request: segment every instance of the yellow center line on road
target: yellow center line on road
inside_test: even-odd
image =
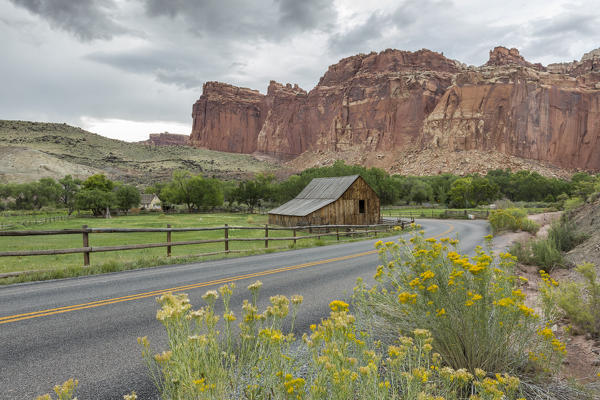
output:
[[[210,286],[263,276],[286,272],[323,264],[346,260],[360,257],[377,253],[377,249],[365,252],[349,255],[306,263],[293,266],[283,267],[242,275],[210,281],[174,287],[120,297],[61,307],[8,316],[0,317],[0,324],[15,322],[23,320],[53,315],[79,310],[98,307],[156,296],[172,292],[178,292],[186,290]],[[446,223],[450,228],[442,233],[432,237],[435,238],[445,235],[453,231],[454,227],[450,224]]]

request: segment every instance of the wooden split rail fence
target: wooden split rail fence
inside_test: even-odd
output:
[[[5,229],[11,229],[20,226],[26,226],[44,224],[49,223],[66,220],[68,219],[75,218],[75,215],[59,215],[57,216],[47,217],[39,219],[33,220],[26,220],[19,222],[11,224],[0,224],[0,230]]]
[[[165,228],[91,228],[85,225],[77,229],[26,231],[0,231],[0,237],[17,236],[78,235],[82,235],[82,247],[78,248],[54,249],[15,251],[0,251],[0,257],[52,255],[83,253],[83,266],[89,266],[91,253],[142,249],[166,247],[166,255],[170,257],[172,248],[176,246],[193,245],[213,243],[224,243],[224,251],[200,254],[197,256],[203,256],[227,253],[252,251],[256,249],[236,250],[230,250],[229,246],[230,242],[264,241],[264,248],[268,250],[270,241],[293,241],[294,246],[298,240],[317,238],[327,235],[335,235],[338,241],[343,236],[367,235],[390,231],[394,226],[400,226],[403,230],[407,222],[399,221],[395,224],[359,225],[330,225],[283,227],[266,225],[262,227],[223,226],[217,227],[183,228],[174,228],[169,225]],[[134,244],[114,246],[90,246],[90,234],[127,233],[140,233],[142,232],[161,232],[166,233],[166,241],[158,243]],[[214,231],[223,230],[223,238],[180,241],[172,241],[172,234],[178,232],[191,232]],[[229,235],[231,230],[264,230],[264,237],[254,238],[234,238]],[[293,237],[269,237],[269,232],[277,230],[292,231]],[[297,235],[297,231],[309,231],[306,235]]]

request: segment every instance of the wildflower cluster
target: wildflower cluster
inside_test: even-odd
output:
[[[303,301],[302,296],[296,295],[289,298],[280,295],[271,297],[270,304],[262,314],[257,307],[258,296],[262,283],[258,281],[248,286],[252,300],[244,300],[239,318],[231,308],[230,301],[235,289],[235,284],[224,285],[216,290],[209,290],[202,297],[207,305],[193,311],[186,294],[165,294],[157,299],[162,306],[157,313],[157,319],[163,323],[167,333],[169,350],[153,355],[147,337],[138,338],[143,356],[151,375],[163,398],[215,399],[230,398],[232,393],[245,393],[247,398],[263,398],[268,393],[280,393],[279,398],[302,398],[304,391],[302,381],[294,377],[294,360],[289,354],[289,344],[294,341],[294,334],[283,332],[283,322],[291,316],[292,330],[299,306]],[[222,302],[222,314],[217,312],[219,298]],[[238,332],[233,328],[237,321]]]
[[[165,294],[158,299],[162,307],[156,315],[166,328],[169,344],[168,350],[154,355],[150,350],[150,344],[146,336],[138,340],[151,375],[164,399],[220,399],[343,400],[350,399],[455,400],[462,399],[467,391],[474,394],[472,399],[497,399],[488,393],[502,393],[502,399],[515,400],[518,389],[518,380],[507,375],[500,375],[495,378],[488,374],[474,375],[465,370],[445,367],[441,355],[434,352],[434,338],[429,330],[416,329],[401,337],[396,336],[392,343],[386,346],[375,340],[366,332],[358,329],[355,316],[351,314],[349,304],[340,300],[330,302],[330,316],[319,323],[310,326],[310,333],[305,333],[300,341],[296,341],[291,331],[284,331],[284,326],[293,326],[298,309],[303,301],[302,296],[272,296],[265,310],[259,314],[257,303],[260,281],[248,286],[253,300],[244,300],[238,319],[229,305],[234,288],[231,284],[206,293],[203,298],[207,304],[198,310],[192,310],[186,295]],[[419,273],[419,281],[425,283],[425,292],[436,296],[442,288],[431,290],[438,273],[428,269]],[[239,334],[235,334],[227,325],[239,320]],[[218,298],[223,300],[222,319],[216,310]],[[225,326],[224,335],[220,335],[221,326]],[[126,398],[135,399],[133,393]]]
[[[536,334],[539,329],[544,327],[544,322],[536,312],[525,304],[525,295],[519,288],[523,281],[513,273],[515,258],[506,252],[496,255],[488,248],[477,247],[473,256],[460,254],[457,239],[443,238],[439,240],[432,238],[426,239],[422,233],[417,233],[407,243],[402,239],[395,243],[376,244],[382,262],[375,276],[377,285],[369,289],[361,282],[357,286],[354,297],[359,313],[361,324],[379,337],[392,339],[398,331],[407,333],[421,327],[429,330],[435,339],[434,346],[449,366],[458,370],[464,368],[472,373],[477,368],[492,371],[512,373],[525,370],[538,372],[558,367],[564,353],[564,346],[556,337],[550,338]],[[530,352],[538,357],[529,357]],[[491,242],[491,235],[485,241]]]
[[[57,400],[72,400],[78,385],[78,380],[71,378],[63,383],[62,385],[56,385],[53,389],[57,397]],[[52,396],[49,394],[44,394],[44,395],[36,397],[36,400],[52,400]]]

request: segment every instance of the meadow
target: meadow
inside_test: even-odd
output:
[[[29,230],[57,230],[79,228],[86,224],[89,228],[165,228],[170,224],[172,228],[203,227],[241,226],[263,228],[267,221],[267,216],[258,214],[209,213],[205,214],[167,214],[158,213],[114,217],[110,219],[87,217],[56,221],[25,228]],[[208,243],[195,245],[173,246],[171,255],[168,259],[166,247],[109,252],[90,253],[90,266],[99,268],[104,272],[128,268],[123,266],[134,263],[139,267],[205,259],[228,256],[224,254],[196,257],[201,254],[221,252],[225,250],[224,243]],[[79,269],[83,264],[83,255],[79,254],[5,257],[0,258],[0,275],[19,271],[54,271]],[[18,251],[75,248],[82,247],[82,234],[77,234],[63,235],[11,237],[0,237],[0,250],[5,251]],[[230,241],[229,250],[233,252],[245,250],[249,253],[271,251],[320,245],[337,242],[335,233],[318,238],[298,240],[295,246],[292,240],[271,241],[267,250],[264,241]],[[93,247],[166,242],[166,232],[136,232],[132,233],[89,233],[89,244]],[[172,232],[171,242],[225,238],[223,229],[212,231],[190,232]],[[229,238],[263,238],[265,234],[264,229],[248,230],[229,229]],[[269,237],[293,237],[292,230],[270,230]],[[298,238],[310,234],[306,231],[297,231]],[[17,217],[12,216],[11,223],[18,223]],[[340,240],[352,240],[352,238],[340,236]],[[31,216],[23,216],[24,220]]]

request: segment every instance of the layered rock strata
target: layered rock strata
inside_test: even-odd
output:
[[[496,151],[507,155],[547,162],[564,168],[600,170],[600,50],[587,53],[580,61],[544,66],[527,62],[516,49],[497,47],[490,52],[489,62],[480,67],[467,66],[428,49],[412,52],[392,50],[349,57],[330,67],[316,86],[308,93],[295,85],[284,85],[271,81],[266,96],[256,91],[215,82],[206,82],[202,95],[193,108],[194,123],[191,138],[193,145],[215,150],[244,153],[261,152],[284,158],[294,158],[306,152],[377,154],[377,159],[388,155],[401,156],[402,152],[429,149],[448,151]]]
[[[154,145],[159,146],[186,146],[190,145],[190,135],[177,134],[165,132],[163,133],[153,133],[149,134],[149,138],[141,143]]]

